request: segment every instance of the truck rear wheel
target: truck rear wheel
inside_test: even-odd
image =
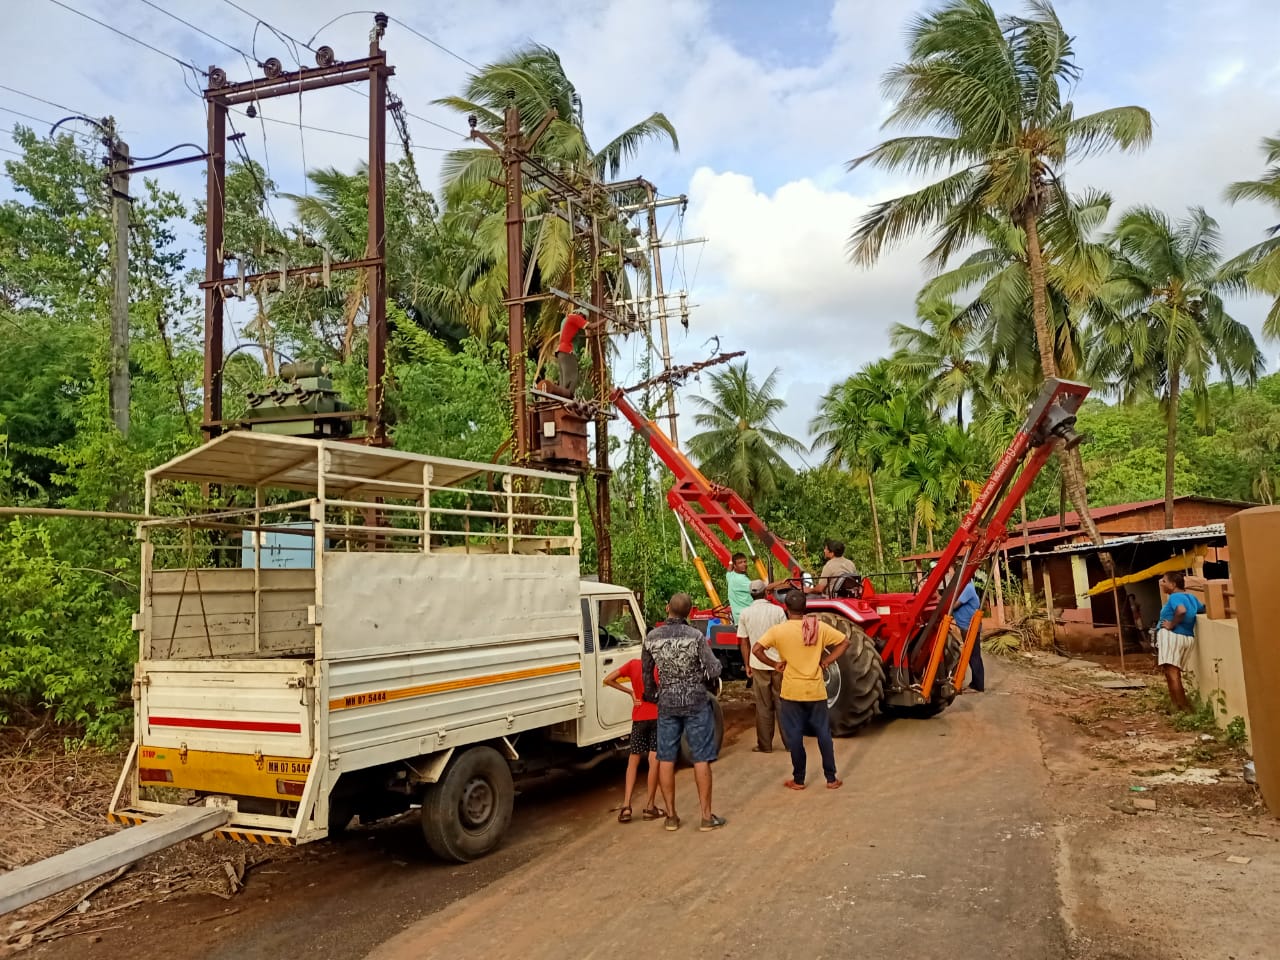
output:
[[[511,771],[505,759],[493,748],[481,746],[471,748],[453,760],[438,783],[428,785],[424,793],[421,811],[424,836],[432,851],[441,858],[461,862],[474,860],[492,851],[501,840],[511,820],[514,797],[514,786]]]
[[[838,629],[850,642],[849,649],[824,672],[832,732],[836,736],[849,736],[868,724],[881,712],[884,688],[884,672],[880,657],[869,637],[861,628],[845,617],[832,613],[818,613],[819,620]]]
[[[724,716],[722,707],[718,699],[712,698],[711,703],[713,712],[715,729],[715,744],[717,756],[721,753],[724,737]],[[680,744],[679,761],[686,766],[693,766],[693,760],[686,736],[682,736]]]

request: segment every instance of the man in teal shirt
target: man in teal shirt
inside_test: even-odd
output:
[[[732,618],[735,623],[739,621],[742,611],[753,602],[750,590],[750,579],[747,575],[748,559],[744,553],[739,552],[734,554],[731,561],[731,566],[726,575],[728,601]]]

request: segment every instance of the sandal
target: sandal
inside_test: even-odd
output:
[[[629,823],[632,819],[632,806],[623,806],[619,812],[618,819],[618,823]]]
[[[831,790],[840,789],[843,785],[843,780],[838,779],[827,782],[826,787],[827,789]]]
[[[666,818],[666,812],[660,808],[655,807],[647,808],[642,810],[642,817],[644,821],[652,821]]]
[[[797,791],[801,791],[806,788],[806,784],[797,784],[793,779],[789,779],[784,782],[783,786],[789,789]]]

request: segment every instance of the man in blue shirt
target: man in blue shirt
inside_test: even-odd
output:
[[[971,580],[960,593],[953,608],[953,622],[962,635],[966,637],[974,616],[980,608],[981,600],[974,585]],[[985,689],[985,672],[981,654],[981,640],[980,635],[975,641],[969,664],[972,674],[970,689],[982,693]]]
[[[1157,662],[1163,668],[1172,701],[1178,709],[1189,713],[1190,707],[1181,675],[1186,668],[1191,650],[1195,642],[1195,623],[1197,615],[1205,611],[1205,607],[1197,597],[1185,591],[1185,575],[1181,572],[1165,573],[1159,583],[1161,592],[1166,598],[1160,613],[1157,635]]]

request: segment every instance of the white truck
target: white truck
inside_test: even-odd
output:
[[[425,840],[438,856],[463,862],[483,855],[499,842],[512,817],[515,777],[553,767],[592,765],[616,754],[630,730],[631,700],[601,685],[604,676],[639,652],[645,626],[635,598],[624,588],[580,580],[577,482],[564,474],[422,456],[345,442],[232,431],[147,473],[147,520],[139,524],[142,558],[133,744],[111,803],[111,819],[135,824],[189,804],[219,805],[231,813],[218,835],[248,842],[298,844],[420,805]]]

